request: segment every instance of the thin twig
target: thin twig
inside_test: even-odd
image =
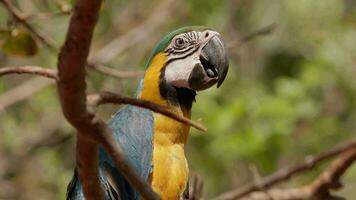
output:
[[[0,95],[0,114],[1,114],[9,107],[28,98],[34,96],[32,95],[47,87],[54,84],[54,81],[49,79],[44,79],[40,77],[36,77],[28,80],[15,87],[8,91],[7,91]]]
[[[326,152],[322,153],[318,155],[312,156],[307,157],[304,162],[289,168],[282,169],[269,176],[260,179],[258,183],[249,184],[241,188],[232,190],[228,192],[222,194],[212,199],[213,200],[229,200],[238,199],[247,195],[253,192],[258,191],[262,189],[268,188],[276,184],[287,180],[296,175],[308,170],[312,169],[321,162],[332,158],[348,150],[356,147],[356,139],[346,144],[341,145]]]
[[[256,38],[257,37],[267,35],[273,32],[276,26],[273,22],[272,24],[268,25],[267,26],[257,30],[243,37],[240,41],[240,43],[244,43],[252,40]]]
[[[111,41],[116,41],[114,46],[111,42],[106,45],[93,54],[93,60],[96,63],[105,63],[113,59],[116,55],[121,53],[127,49],[143,41],[153,35],[154,31],[164,23],[166,18],[173,13],[173,9],[180,7],[178,6],[173,6],[179,1],[168,0],[170,1],[165,1],[152,12],[153,14],[146,19],[146,20],[123,36],[119,36]],[[0,96],[0,103],[2,100],[6,100],[6,104],[0,104],[0,112],[6,108],[11,106],[30,97],[35,93],[39,91],[45,87],[43,84],[39,84],[38,88],[35,88],[35,85],[31,86],[31,90],[30,90],[18,95],[14,93],[20,90],[9,91]],[[101,59],[99,53],[104,55],[108,50],[116,53],[112,54],[104,59]],[[107,74],[118,77],[122,77],[122,75],[116,72]],[[43,80],[40,82],[46,82],[46,86],[51,85],[52,83],[47,80]],[[27,87],[27,81],[21,85],[21,89]],[[38,78],[34,78],[28,83],[38,81]],[[12,98],[12,96],[18,96],[22,98]],[[104,73],[104,70],[97,70],[103,73]],[[18,16],[22,16],[22,14],[17,14]],[[135,38],[135,40],[131,40],[130,38]],[[1,2],[6,0],[0,0]],[[18,13],[20,11],[15,11]],[[6,96],[9,94],[11,96]],[[112,72],[111,68],[110,72]],[[109,70],[105,71],[109,72]],[[146,28],[149,27],[149,29]]]
[[[57,70],[45,68],[37,66],[19,66],[15,67],[6,67],[0,68],[0,76],[6,75],[9,74],[33,74],[50,78],[57,80],[58,79],[57,74]]]
[[[31,159],[33,154],[39,149],[46,147],[54,147],[62,144],[72,138],[72,134],[62,134],[58,132],[61,124],[62,118],[61,113],[56,113],[55,118],[52,116],[48,117],[48,116],[44,117],[46,125],[42,126],[43,127],[40,134],[35,136],[31,135],[30,139],[26,137],[22,139],[22,148],[18,149],[14,149],[8,156],[8,161],[5,169],[1,171],[0,176],[15,176],[20,174],[23,169],[25,163]]]
[[[194,175],[191,181],[190,180],[189,189],[189,199],[192,200],[200,200],[202,199],[203,191],[204,182],[203,181],[198,175]]]
[[[166,0],[161,2],[152,12],[151,11],[152,15],[148,16],[146,20],[125,34],[120,36],[116,38],[111,39],[109,43],[102,47],[98,50],[93,52],[94,53],[90,55],[88,63],[107,63],[125,50],[130,47],[140,43],[144,41],[155,33],[161,27],[163,23],[167,22],[166,18],[168,18],[174,14],[176,14],[175,10],[178,10],[180,1],[172,0]]]
[[[165,108],[152,102],[145,100],[129,97],[121,96],[121,95],[110,92],[102,92],[98,94],[89,95],[88,98],[88,105],[94,106],[94,107],[101,104],[113,103],[114,104],[128,104],[132,105],[151,110],[158,113],[162,114],[177,121],[191,126],[199,130],[206,132],[207,130],[208,129],[201,124],[193,121],[188,118],[181,116],[175,114],[169,111]]]
[[[0,0],[0,2],[4,4],[5,8],[9,11],[18,22],[22,24],[41,42],[52,50],[56,49],[52,41],[44,35],[38,31],[29,24],[28,21],[29,20],[34,17],[50,17],[58,15],[64,15],[69,14],[72,12],[69,10],[65,10],[54,13],[45,13],[35,14],[24,17],[22,13],[17,9],[7,0]],[[99,64],[89,63],[88,66],[91,67],[99,72],[112,76],[116,78],[135,78],[140,77],[141,73],[126,71],[121,71],[111,68],[106,67],[103,65]],[[118,46],[121,48],[122,44]]]
[[[145,108],[164,115],[178,121],[191,126],[205,132],[207,131],[207,128],[203,126],[203,125],[193,121],[188,118],[181,116],[175,114],[169,111],[165,108],[161,106],[145,100],[142,100],[131,97],[127,97],[116,94],[109,92],[103,92],[98,94],[92,95],[87,96],[88,104],[96,107],[100,104],[112,103],[115,104],[129,104]],[[51,69],[35,66],[19,66],[17,67],[8,67],[0,68],[0,77],[4,75],[13,73],[18,74],[31,74],[38,75],[58,80],[57,70]],[[122,79],[123,77],[127,78],[130,74],[121,75]]]
[[[36,30],[27,22],[18,9],[13,6],[9,0],[0,0],[0,3],[2,3],[8,12],[13,16],[15,20],[21,24],[28,30],[41,42],[51,50],[55,52],[57,48],[55,46],[53,40],[49,38],[43,34]]]
[[[230,48],[237,47],[235,46],[240,45],[250,41],[258,37],[270,34],[275,28],[275,24],[271,24],[267,26],[266,26],[251,33],[245,36],[240,39],[236,39],[229,42],[228,43],[227,47]]]
[[[158,29],[162,26],[171,15],[179,13],[174,11],[181,7],[179,6],[181,2],[173,0],[167,0],[161,2],[144,21],[126,33],[110,40],[111,41],[99,49],[93,52],[89,57],[88,61],[89,65],[99,72],[104,73],[111,76],[119,78],[124,74],[122,73],[113,71],[112,68],[107,68],[99,63],[107,63],[117,56],[119,54],[123,52],[127,49],[135,45],[140,44],[146,40],[146,39],[155,34]],[[140,76],[140,74],[130,72],[125,74],[124,76],[129,76],[133,78]]]
[[[97,71],[106,75],[112,76],[112,77],[121,79],[126,78],[124,79],[131,78],[137,78],[143,75],[143,72],[127,71],[119,70],[109,67],[106,66],[101,64],[93,64],[91,63],[87,65],[88,67],[96,70]]]
[[[52,19],[53,17],[62,16],[68,15],[71,14],[71,10],[65,10],[61,11],[47,13],[43,13],[31,14],[23,18],[23,20],[27,20],[26,21],[34,19]]]

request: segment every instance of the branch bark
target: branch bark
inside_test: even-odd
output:
[[[45,88],[51,85],[53,85],[53,80],[48,79],[44,79],[40,77],[36,77],[31,79],[24,82],[8,91],[7,91],[0,96],[0,114],[1,114],[9,107],[32,96],[36,93]]]
[[[94,52],[92,61],[97,63],[94,66],[99,65],[98,63],[105,63],[109,61],[122,52],[131,47],[143,41],[153,35],[154,31],[158,29],[169,15],[170,16],[174,9],[178,8],[180,7],[175,4],[179,4],[179,1],[169,0],[170,1],[165,1],[152,12],[153,14],[148,17],[147,20],[142,23],[127,33],[114,39],[115,45],[111,42],[98,50],[97,52]],[[0,112],[13,105],[30,97],[35,93],[38,92],[45,87],[53,84],[54,83],[47,80],[39,80],[38,78],[34,78],[28,81],[27,81],[21,85],[18,89],[14,89],[9,91],[5,93],[0,96],[0,102],[6,101],[4,105],[0,103]],[[14,17],[22,21],[27,24],[34,35],[39,35],[45,37],[28,23],[19,10],[15,8],[10,4],[8,0],[0,0],[0,3],[4,3],[6,9],[15,16]],[[30,90],[23,93],[18,94],[18,91],[22,91],[22,88],[26,88],[30,82],[41,82],[38,87],[34,87],[37,85],[32,85]],[[95,69],[101,73],[105,73],[111,76],[115,76],[117,78],[123,76],[117,72],[113,73],[107,73],[109,70],[103,70],[102,69]],[[108,53],[109,50],[111,54],[104,57],[106,58],[100,58],[100,54],[104,55]],[[42,41],[46,44],[46,40],[39,40]],[[19,97],[12,99],[13,95],[14,96]],[[130,40],[130,38],[135,38],[135,40]],[[149,31],[146,27],[150,27]],[[115,69],[110,69],[111,72]]]
[[[113,77],[116,78],[122,79],[123,78],[137,78],[143,75],[143,72],[127,71],[123,71],[119,70],[109,67],[105,66],[101,64],[88,64],[87,66],[90,68],[95,70],[99,72]]]
[[[311,183],[307,185],[298,188],[286,189],[272,189],[267,191],[259,192],[255,192],[242,199],[245,200],[269,200],[273,199],[284,200],[301,200],[305,199],[328,200],[339,200],[344,199],[330,194],[330,190],[332,189],[336,190],[341,188],[340,178],[353,163],[356,159],[356,147],[352,147],[354,148],[348,149],[339,156],[336,160],[332,162],[326,170],[317,178]]]
[[[182,2],[174,0],[166,0],[160,2],[157,6],[151,13],[152,13],[147,19],[131,30],[125,34],[118,37],[110,40],[110,42],[105,45],[98,50],[93,52],[93,54],[89,58],[89,63],[95,64],[98,63],[106,63],[113,59],[119,54],[123,52],[130,47],[143,42],[148,38],[157,32],[157,30],[161,27],[163,23],[167,21],[166,19],[173,15],[178,13],[181,3]]]
[[[58,91],[62,106],[63,112],[68,121],[78,130],[78,144],[77,159],[79,176],[83,186],[84,193],[87,199],[103,199],[103,192],[100,186],[98,175],[98,151],[97,147],[98,143],[102,144],[110,154],[118,167],[126,178],[141,194],[144,199],[152,200],[160,198],[154,193],[149,184],[141,180],[131,166],[127,158],[122,150],[115,141],[111,131],[102,120],[101,120],[92,112],[88,108],[86,98],[85,67],[93,32],[98,16],[101,1],[77,0],[71,19],[65,43],[61,50],[58,60]]]
[[[177,121],[191,126],[195,128],[204,132],[208,129],[201,124],[193,121],[188,118],[177,115],[167,110],[163,107],[149,101],[137,99],[137,98],[121,96],[121,95],[110,92],[102,92],[98,94],[89,95],[88,98],[88,105],[95,107],[102,104],[112,103],[113,104],[128,104],[148,109],[157,113],[163,114],[164,115]]]
[[[316,165],[323,161],[330,159],[348,150],[356,148],[356,140],[349,143],[339,146],[331,150],[315,156],[310,156],[305,159],[302,163],[292,167],[280,170],[271,175],[261,179],[257,182],[247,185],[239,189],[235,189],[228,192],[222,194],[212,199],[213,200],[228,200],[239,199],[248,195],[253,192],[262,190],[270,187],[276,184],[287,180],[294,176],[303,172],[307,170],[313,169]]]
[[[241,45],[254,39],[258,37],[267,35],[273,32],[275,28],[275,24],[270,24],[270,25],[263,27],[241,38],[236,39],[228,42],[227,45],[228,48],[230,49]]]
[[[204,183],[202,179],[196,175],[189,181],[189,199],[192,200],[201,200],[203,195],[203,189]]]
[[[6,67],[0,68],[0,76],[6,75],[9,74],[32,74],[46,77],[51,78],[56,80],[58,79],[57,74],[57,70],[51,69],[35,66],[19,66],[17,67]]]
[[[129,104],[144,108],[161,114],[171,118],[177,121],[191,126],[206,133],[207,130],[208,129],[201,124],[193,121],[188,118],[181,116],[175,114],[169,111],[165,108],[161,106],[145,100],[138,99],[131,97],[127,97],[117,94],[110,92],[100,92],[102,93],[89,95],[87,97],[89,107],[96,107],[102,104],[112,103],[113,104]],[[30,74],[42,76],[47,77],[53,79],[58,80],[57,70],[51,69],[35,66],[21,66],[17,67],[8,67],[0,68],[0,77],[4,75],[11,74]],[[1,103],[1,96],[0,101]]]

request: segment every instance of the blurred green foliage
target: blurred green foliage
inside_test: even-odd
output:
[[[229,48],[231,67],[226,80],[220,89],[215,88],[199,93],[193,109],[193,119],[198,119],[209,128],[208,134],[204,134],[192,129],[192,135],[187,148],[187,154],[192,174],[198,174],[205,180],[205,192],[208,197],[234,187],[238,187],[252,180],[251,165],[256,166],[261,175],[267,175],[278,169],[300,161],[307,155],[324,151],[342,142],[354,137],[356,126],[356,37],[356,2],[352,0],[221,0],[188,0],[180,3],[178,8],[166,7],[174,13],[156,32],[144,41],[128,49],[107,64],[119,69],[142,70],[148,54],[160,37],[170,30],[187,25],[203,25],[213,27],[221,33],[227,45],[263,27],[274,24],[275,28],[271,34]],[[13,159],[19,158],[34,139],[50,131],[55,132],[59,135],[75,135],[73,129],[63,120],[54,88],[49,87],[30,98],[0,112],[0,159],[13,163]],[[74,138],[50,147],[42,147],[35,150],[28,159],[22,162],[22,169],[15,174],[0,174],[3,180],[10,181],[14,188],[21,188],[23,193],[17,198],[24,199],[55,199],[63,199],[65,195],[65,188],[70,179],[74,165]],[[127,32],[154,14],[154,9],[162,1],[114,1],[106,0],[101,12],[94,40],[93,51],[112,39]],[[90,70],[88,81],[89,91],[109,90],[132,96],[140,80],[118,80]],[[31,24],[49,34],[59,46],[63,41],[68,21],[68,16],[57,16],[50,19],[31,19]],[[42,47],[36,56],[30,59],[26,59],[0,54],[0,62],[2,66],[31,64],[53,68],[56,64],[56,55]],[[24,12],[30,13],[41,12],[57,12],[61,6],[71,6],[72,1],[18,0],[18,4]],[[25,76],[7,76],[0,79],[0,97],[8,91],[31,77]],[[356,195],[352,188],[356,187],[356,170],[353,166],[345,178],[345,189],[341,191],[342,195],[352,198]],[[299,185],[311,180],[324,168],[322,166],[299,178],[293,180],[289,185]],[[0,7],[0,27],[5,28],[11,18],[7,14],[4,9]],[[105,119],[118,109],[113,106],[105,106],[98,111]],[[0,165],[0,169],[6,169],[6,164]],[[4,191],[0,190],[0,200]],[[53,128],[47,126],[54,122]]]

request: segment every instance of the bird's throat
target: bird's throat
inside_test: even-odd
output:
[[[140,93],[139,98],[151,101],[162,106],[180,108],[186,112],[190,112],[192,104],[195,100],[196,92],[192,90],[184,88],[178,88],[168,84],[167,83],[164,78],[164,74],[166,63],[166,55],[163,53],[158,53],[152,60],[150,64],[145,73],[143,81],[143,87]]]
[[[163,53],[158,53],[152,60],[150,64],[145,73],[143,81],[143,86],[138,98],[150,101],[164,107],[169,111],[177,115],[186,117],[190,119],[190,113],[193,101],[195,100],[195,91],[187,89],[181,88],[177,88],[169,85],[165,82],[163,77],[166,61],[166,55]],[[155,138],[159,137],[160,132],[165,134],[164,138],[168,140],[162,143],[185,143],[189,132],[189,126],[186,125],[164,116],[159,114],[155,114]]]

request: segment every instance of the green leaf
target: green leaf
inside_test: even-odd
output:
[[[11,33],[5,40],[1,48],[4,52],[10,55],[22,56],[27,57],[32,56],[36,54],[38,50],[37,44],[33,38],[29,33],[15,29]]]

